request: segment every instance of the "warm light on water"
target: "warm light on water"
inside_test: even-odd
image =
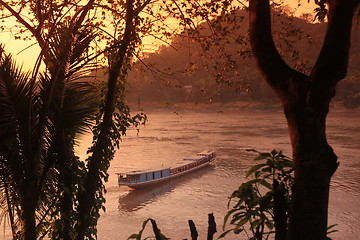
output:
[[[251,112],[232,114],[187,112],[176,115],[170,112],[148,113],[149,121],[145,128],[140,128],[139,134],[134,130],[130,130],[114,160],[109,170],[110,178],[107,184],[107,211],[101,215],[98,230],[100,240],[113,239],[125,239],[133,233],[137,233],[141,228],[142,222],[150,217],[156,219],[159,227],[166,236],[175,239],[190,238],[188,220],[193,219],[199,231],[199,239],[205,239],[207,227],[207,213],[214,213],[218,227],[218,233],[222,231],[223,218],[227,210],[227,198],[244,180],[245,172],[253,163],[254,154],[244,151],[249,148],[254,148],[261,151],[270,151],[274,148],[283,149],[286,155],[291,155],[286,122],[282,113],[270,112]],[[360,154],[359,132],[360,126],[359,119],[360,113],[331,113],[328,119],[328,138],[339,157],[341,165],[333,178],[330,199],[329,224],[339,224],[336,228],[340,232],[329,235],[333,239],[342,239],[353,240],[360,239],[359,220],[360,208],[357,203],[360,196],[360,163],[357,158]],[[149,189],[139,190],[134,190],[124,187],[117,187],[116,172],[143,169],[157,169],[167,166],[174,166],[184,157],[190,156],[205,149],[215,149],[218,156],[216,162],[211,166],[196,172]],[[225,239],[246,239],[245,235],[241,237],[229,234]],[[149,226],[145,236],[152,236]]]
[[[138,233],[144,220],[151,218],[156,220],[161,231],[168,237],[175,240],[190,238],[188,220],[192,219],[196,224],[199,234],[199,239],[206,239],[207,223],[207,213],[214,213],[217,223],[218,232],[216,238],[222,231],[222,222],[227,210],[227,198],[244,180],[245,174],[249,167],[255,163],[251,160],[256,156],[244,150],[252,148],[262,151],[270,151],[274,148],[284,150],[285,155],[291,155],[286,122],[281,112],[209,113],[181,112],[177,115],[171,112],[159,112],[148,113],[149,121],[145,127],[140,127],[139,135],[135,129],[129,130],[121,145],[121,149],[117,153],[115,159],[111,162],[109,182],[106,184],[108,192],[106,196],[106,212],[101,214],[98,227],[98,240],[127,239],[132,233]],[[360,112],[335,112],[329,114],[327,123],[328,127],[328,138],[339,158],[340,165],[332,180],[329,211],[329,224],[339,224],[336,228],[340,232],[329,235],[334,240],[355,240],[360,239],[360,207],[358,203],[360,196],[360,130]],[[182,158],[191,156],[205,149],[214,149],[217,153],[217,160],[212,165],[195,172],[148,189],[138,190],[132,190],[126,187],[118,187],[116,173],[142,169],[159,169],[164,167],[175,166]],[[231,240],[243,240],[247,239],[245,235],[237,236],[230,234],[224,239]],[[79,152],[84,152],[92,138],[88,137],[79,148]],[[143,236],[152,236],[150,224]],[[5,235],[1,234],[0,239]]]

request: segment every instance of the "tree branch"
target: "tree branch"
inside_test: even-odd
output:
[[[331,86],[335,85],[339,81],[345,77],[347,71],[351,32],[353,18],[355,9],[359,4],[359,0],[349,0],[345,1],[333,0],[329,0],[329,22],[324,42],[316,63],[310,75],[314,81],[319,81],[320,85],[324,82],[329,82]]]
[[[44,22],[41,6],[41,2],[42,2],[41,0],[37,0],[36,2],[37,12],[39,24],[36,30],[40,32],[44,23]]]
[[[117,80],[119,76],[131,43],[134,39],[134,12],[133,6],[134,4],[134,0],[128,0],[126,3],[126,22],[123,36],[121,41],[117,41],[113,46],[119,46],[118,47],[109,59],[109,73],[107,87],[107,93],[105,99],[104,113],[97,140],[93,146],[92,154],[88,159],[88,171],[84,185],[84,192],[80,192],[79,197],[79,209],[78,207],[80,221],[76,227],[78,235],[76,239],[82,240],[87,229],[91,228],[92,226],[90,215],[92,210],[98,211],[94,205],[97,191],[102,192],[101,164],[106,164],[111,160],[108,155],[112,153],[111,152],[109,144],[113,144],[108,139],[112,125],[113,115],[115,109],[116,91]]]
[[[0,0],[0,4],[6,8],[14,17],[30,31],[35,37],[39,43],[40,46],[43,46],[44,41],[39,31],[29,24],[25,19],[21,17],[19,13],[15,11],[12,7],[5,2],[1,0]]]
[[[76,22],[72,31],[73,34],[75,34],[82,25],[83,21],[84,21],[87,14],[89,12],[93,5],[95,0],[90,0],[82,9],[80,12],[82,13]],[[74,18],[78,15],[76,14],[75,14]]]
[[[305,79],[306,76],[289,67],[282,58],[275,47],[271,31],[271,20],[269,0],[250,0],[249,5],[250,23],[249,27],[251,44],[258,66],[265,76],[266,79],[272,88],[277,92],[280,97],[287,93],[289,90],[288,84],[290,80],[299,81]]]
[[[134,10],[134,16],[137,16],[148,4],[152,1],[150,0],[146,0],[142,5],[135,9]]]

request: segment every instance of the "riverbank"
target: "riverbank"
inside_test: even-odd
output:
[[[178,113],[185,111],[208,112],[228,113],[232,112],[257,111],[261,112],[263,111],[282,112],[283,110],[282,105],[279,103],[251,102],[244,101],[240,102],[234,102],[222,103],[218,102],[206,103],[193,103],[189,102],[177,103],[170,103],[150,102],[138,104],[130,103],[130,106],[133,111],[140,110],[147,112],[148,111],[168,111]],[[330,112],[356,112],[360,111],[360,107],[355,108],[351,109],[350,108],[346,108],[342,102],[332,102],[330,106]]]

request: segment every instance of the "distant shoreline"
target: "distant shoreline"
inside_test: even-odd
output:
[[[239,102],[222,103],[218,102],[208,103],[192,103],[188,102],[178,103],[170,103],[150,102],[138,104],[134,103],[128,103],[132,111],[170,111],[176,113],[187,111],[206,112],[219,112],[219,113],[256,111],[265,112],[282,112],[283,110],[282,105],[279,103],[250,102],[243,101]],[[352,109],[344,106],[342,102],[333,102],[330,106],[330,112],[356,112],[360,111],[360,106]]]

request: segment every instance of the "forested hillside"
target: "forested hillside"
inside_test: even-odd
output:
[[[203,103],[219,102],[224,103],[240,101],[250,101],[275,103],[277,99],[260,74],[251,55],[248,39],[248,14],[245,10],[205,23],[198,29],[185,32],[179,36],[174,37],[170,45],[161,46],[158,52],[149,54],[134,65],[128,79],[129,102],[154,102],[171,104],[184,102]],[[309,73],[320,49],[327,24],[314,24],[303,18],[290,17],[282,11],[274,10],[274,24],[273,31],[279,51],[285,58],[290,65],[302,71]],[[353,29],[352,42],[348,75],[338,86],[336,101],[343,102],[346,107],[354,107],[360,105],[360,43],[360,25],[355,25]]]

